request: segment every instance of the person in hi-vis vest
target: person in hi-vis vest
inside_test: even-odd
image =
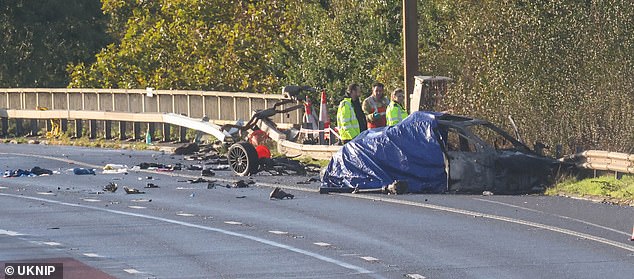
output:
[[[391,101],[387,108],[386,117],[387,125],[392,126],[397,124],[409,115],[403,106],[404,98],[404,93],[403,89],[399,88],[394,90],[391,96]]]
[[[362,107],[367,121],[367,125],[368,129],[386,126],[386,110],[389,103],[388,98],[384,96],[384,85],[381,83],[375,83],[372,88],[372,94],[363,101]]]
[[[366,129],[366,124],[359,100],[360,94],[360,86],[357,84],[352,84],[348,86],[345,98],[339,104],[337,112],[337,123],[340,136],[344,144],[350,141]]]

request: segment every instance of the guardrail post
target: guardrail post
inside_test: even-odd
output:
[[[97,128],[98,130],[97,124],[97,120],[90,120],[89,123],[90,136],[88,137],[91,139],[96,139],[97,135]]]
[[[141,140],[141,123],[139,122],[133,122],[133,139],[136,141]]]
[[[150,136],[151,136],[151,140],[153,141],[155,140],[154,136],[156,128],[155,130],[155,124],[153,123],[148,123],[148,128]]]
[[[169,142],[171,138],[170,137],[170,124],[166,123],[163,123],[162,127],[163,135],[163,139],[161,139],[165,142]]]
[[[127,126],[125,121],[119,121],[119,139],[122,140],[122,141],[127,139],[126,130],[126,126]]]
[[[15,131],[16,137],[20,137],[20,136],[24,135],[23,130],[23,119],[15,119],[16,127],[16,133]]]
[[[1,121],[2,129],[2,136],[6,138],[7,136],[8,138],[8,118],[6,117],[2,117],[0,123]]]
[[[83,121],[80,119],[76,119],[75,121],[74,119],[75,125],[75,135],[74,133],[75,138],[80,138],[82,137],[83,127]]]
[[[104,122],[104,135],[105,139],[112,139],[112,121],[107,120],[105,121]]]
[[[29,136],[37,136],[38,134],[38,120],[36,119],[31,119],[30,122],[30,132]]]
[[[187,141],[186,136],[187,128],[180,126],[179,127],[179,142],[185,142]]]
[[[61,125],[61,133],[66,133],[66,132],[68,129],[68,120],[66,119],[61,119],[60,123]]]

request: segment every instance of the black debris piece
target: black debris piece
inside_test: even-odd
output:
[[[198,183],[209,182],[209,180],[205,179],[201,177],[201,178],[187,180],[188,183]]]
[[[233,188],[247,188],[249,184],[253,184],[255,182],[251,183],[247,183],[247,182],[243,180],[239,180],[234,183]]]
[[[109,185],[104,186],[103,189],[104,191],[113,192],[113,193],[117,191],[118,187],[119,186],[115,183],[111,182],[107,184]]]
[[[214,170],[208,169],[204,169],[201,171],[201,175],[204,176],[213,176],[216,174],[212,171]]]
[[[139,190],[134,188],[130,188],[126,186],[124,186],[124,191],[125,189],[126,194],[144,194],[145,192]]]
[[[270,194],[270,199],[279,199],[281,200],[286,198],[287,199],[292,199],[295,197],[292,194],[284,192],[280,187],[276,187]]]
[[[147,188],[159,188],[159,186],[152,183],[146,183],[148,184],[144,187]]]
[[[408,192],[409,185],[408,185],[407,181],[395,180],[394,182],[382,188],[382,192],[388,194],[393,194],[395,195],[404,194]]]
[[[175,149],[174,152],[175,155],[190,155],[195,153],[199,151],[201,149],[200,148],[197,143],[190,143],[181,146]]]
[[[198,171],[203,170],[203,166],[201,165],[191,165],[187,167],[187,170],[196,170]]]

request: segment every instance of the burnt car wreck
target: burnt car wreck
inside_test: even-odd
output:
[[[415,112],[402,122],[394,126],[366,131],[345,146],[334,156],[323,174],[320,192],[351,192],[365,189],[378,190],[396,181],[406,181],[410,192],[443,193],[481,193],[486,191],[498,194],[519,194],[540,192],[555,182],[558,174],[569,166],[553,158],[542,156],[500,128],[485,120],[432,112]]]

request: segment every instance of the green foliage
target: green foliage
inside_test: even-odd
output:
[[[565,193],[569,195],[574,195],[586,197],[604,197],[613,198],[625,201],[627,200],[631,201],[634,200],[634,176],[624,176],[622,179],[618,180],[611,176],[603,176],[605,177],[590,178],[579,181],[573,179],[565,181],[546,191],[546,194],[551,195],[556,195],[560,193]]]
[[[65,87],[68,83],[66,68],[67,63],[90,62],[94,61],[94,55],[110,40],[105,31],[105,18],[101,12],[99,0],[60,0],[38,1],[21,0],[9,1],[2,0],[0,4],[0,59],[0,87]]]

